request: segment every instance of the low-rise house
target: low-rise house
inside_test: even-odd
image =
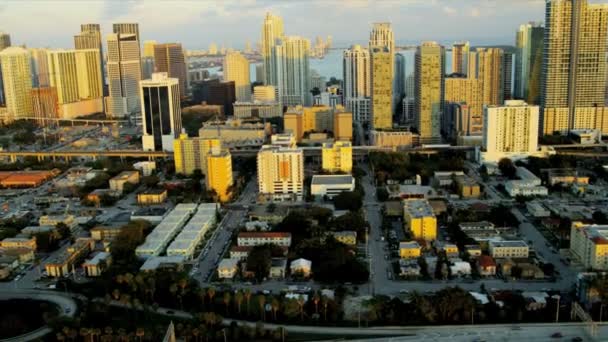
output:
[[[75,228],[77,225],[76,219],[74,215],[66,214],[60,215],[44,215],[39,218],[39,226],[57,226],[57,224],[62,223],[69,227],[71,229]]]
[[[295,275],[306,277],[309,277],[311,273],[312,262],[311,261],[306,259],[301,258],[295,260],[291,262],[290,267],[290,271],[293,277]]]
[[[518,263],[517,266],[521,271],[521,278],[528,279],[543,279],[545,275],[543,271],[536,265],[529,263]]]
[[[137,202],[139,205],[162,204],[167,200],[168,193],[166,189],[153,189],[151,190],[147,190],[138,194],[137,195]]]
[[[438,243],[437,246],[439,251],[445,252],[447,257],[457,257],[459,254],[459,250],[456,244],[448,243]]]
[[[503,276],[511,276],[513,268],[517,265],[509,258],[505,258],[507,259],[503,259],[497,260],[500,271]]]
[[[267,244],[273,244],[278,246],[282,246],[289,247],[291,244],[291,233],[283,232],[242,232],[238,234],[237,241],[238,246],[255,246]]]
[[[494,276],[496,273],[496,263],[492,257],[490,256],[484,255],[480,255],[477,261],[477,265],[479,273],[482,276]]]
[[[99,252],[93,256],[93,258],[86,260],[82,265],[85,270],[85,274],[89,277],[96,277],[101,276],[102,273],[110,267],[112,259],[111,254],[106,252]]]
[[[481,188],[479,184],[474,180],[470,177],[465,175],[466,176],[458,177],[456,179],[456,183],[458,188],[458,192],[461,198],[476,198],[480,197],[481,193]]]
[[[480,221],[478,222],[463,222],[459,224],[460,230],[469,237],[477,241],[484,240],[496,237],[500,235],[499,231],[495,228],[494,224],[488,221]]]
[[[21,230],[20,235],[22,235],[28,237],[41,233],[51,233],[55,231],[56,227],[54,226],[46,225],[44,226],[28,226]]]
[[[272,224],[280,223],[289,213],[289,207],[285,205],[277,204],[273,204],[269,205],[256,205],[251,207],[248,215],[250,220],[255,221],[264,221],[268,222]]]
[[[11,257],[15,257],[19,260],[19,264],[23,264],[33,262],[35,258],[35,255],[34,250],[27,248],[16,248],[14,249],[3,250],[1,254]]]
[[[481,246],[477,245],[466,245],[465,248],[466,253],[470,256],[468,257],[478,257],[482,255],[482,251]]]
[[[421,269],[417,261],[413,260],[401,259],[399,262],[400,276],[405,277],[416,277],[420,276],[421,273]]]
[[[96,205],[96,206],[100,206],[101,204],[102,198],[106,197],[106,196],[110,198],[119,198],[121,194],[117,191],[109,189],[97,189],[93,191],[86,195],[86,200]]]
[[[546,307],[547,303],[547,299],[550,296],[545,292],[522,292],[522,296],[526,301],[526,309],[529,311],[534,311],[542,309]]]
[[[269,231],[270,229],[268,222],[262,221],[250,221],[245,223],[245,227],[247,231]]]
[[[156,162],[154,161],[142,161],[133,164],[133,168],[139,171],[144,176],[150,176],[155,172],[156,168]]]
[[[511,241],[489,241],[489,247],[490,255],[494,258],[528,258],[529,254],[529,248],[525,241],[521,240],[515,240]]]
[[[269,273],[269,277],[275,279],[281,279],[285,278],[286,274],[287,266],[287,259],[285,258],[272,258],[271,263],[271,265]]]
[[[92,239],[97,241],[106,240],[110,241],[114,239],[121,232],[122,228],[121,226],[97,226],[89,230]]]
[[[404,242],[400,242],[399,247],[399,252],[400,258],[405,259],[410,259],[417,258],[421,256],[421,251],[422,249],[420,245],[417,241],[406,241]]]
[[[224,279],[233,279],[237,273],[238,271],[238,266],[239,260],[237,259],[227,258],[229,259],[222,259],[219,264],[218,267],[218,274],[219,278]]]
[[[132,185],[137,185],[140,181],[140,175],[138,171],[124,171],[109,180],[110,189],[116,191],[121,194],[123,193],[125,186],[128,183]]]
[[[29,249],[34,251],[37,249],[36,238],[32,237],[33,238],[25,238],[15,237],[13,238],[6,238],[0,242],[0,248],[5,250],[16,249]]]
[[[526,207],[528,211],[533,217],[540,218],[545,218],[550,216],[550,211],[541,203],[537,201],[530,201],[526,203]]]
[[[156,271],[160,269],[169,269],[180,270],[183,268],[183,264],[186,259],[182,256],[177,255],[173,256],[157,256],[151,257],[146,259],[144,263],[139,270],[143,272],[149,272]]]
[[[74,268],[78,264],[94,249],[94,240],[89,238],[78,238],[74,243],[59,253],[46,260],[45,267],[47,274],[52,277],[62,277],[68,275]]]
[[[471,266],[469,262],[460,261],[456,261],[452,263],[451,262],[450,268],[451,274],[454,276],[467,276],[471,274]]]
[[[355,187],[355,180],[353,176],[349,175],[315,175],[312,177],[311,188],[311,195],[320,197],[327,196],[328,198],[332,198],[337,195],[344,191],[354,191]]]
[[[548,196],[548,189],[541,185],[541,180],[535,175],[524,167],[516,167],[516,174],[519,179],[517,180],[510,180],[505,183],[505,190],[511,197],[515,197],[519,195],[524,196]]]

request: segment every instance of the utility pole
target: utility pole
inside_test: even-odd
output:
[[[558,295],[555,295],[551,297],[557,300],[556,314],[555,321],[557,324],[559,320],[559,314],[560,302],[560,298],[562,298]]]

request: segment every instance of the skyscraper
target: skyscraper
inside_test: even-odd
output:
[[[377,51],[383,51],[388,52],[390,59],[390,76],[390,83],[392,86],[390,97],[391,102],[390,106],[391,116],[391,128],[392,126],[392,116],[393,104],[395,101],[396,91],[397,87],[395,81],[395,55],[394,36],[391,25],[390,23],[385,22],[383,23],[373,23],[372,29],[370,33],[369,45],[370,53]],[[374,106],[372,97],[372,116]]]
[[[0,51],[1,51],[11,46],[11,41],[10,36],[8,33],[0,32]]]
[[[546,134],[550,134],[554,131],[563,131],[578,128],[599,129],[608,134],[608,117],[605,110],[606,74],[606,56],[608,52],[608,4],[591,4],[584,0],[550,0],[546,2],[545,32],[541,84],[542,131]],[[600,121],[598,115],[604,118]]]
[[[476,52],[477,58],[477,78],[481,81],[482,91],[482,100],[484,105],[502,105],[504,97],[503,69],[504,63],[504,53],[502,49],[496,48],[477,48]]]
[[[276,73],[278,84],[279,101],[285,106],[300,105],[310,105],[312,101],[311,96],[309,59],[310,53],[310,40],[296,36],[284,36],[274,47],[274,56],[276,59]]]
[[[155,40],[147,40],[143,42],[143,50],[142,57],[150,57],[154,58],[155,54],[155,50],[154,48],[157,43],[157,41]]]
[[[416,90],[415,103],[415,109],[416,123],[420,136],[420,143],[436,143],[441,141],[440,122],[443,111],[444,103],[444,62],[445,54],[444,47],[435,42],[424,42],[417,48],[415,58],[415,86]]]
[[[536,152],[538,148],[539,106],[528,106],[524,101],[518,100],[509,100],[503,105],[485,107],[483,118],[483,148],[486,152],[485,160],[492,161],[497,161],[504,157],[521,154],[523,155]]]
[[[154,44],[154,58],[155,72],[165,72],[171,78],[176,78],[179,80],[180,90],[180,94],[185,97],[188,91],[187,82],[187,70],[185,60],[184,52],[180,43],[167,43],[165,44]]]
[[[405,96],[405,87],[406,67],[406,63],[405,56],[399,53],[395,53],[395,84],[394,95],[396,102],[397,102]]]
[[[32,83],[34,87],[40,87],[42,88],[50,86],[48,58],[48,49],[42,48],[31,48],[33,49],[28,49],[30,53],[33,73],[32,78]]]
[[[447,108],[444,109],[443,130],[449,137],[456,138],[459,136],[480,135],[482,132],[483,118],[483,111],[481,85],[480,80],[475,78],[466,78],[459,75],[461,74],[455,74],[445,78],[445,100]]]
[[[514,97],[521,99],[525,99],[528,104],[538,104],[540,100],[540,81],[542,65],[543,43],[544,27],[539,23],[532,22],[520,26],[516,34],[516,55],[515,66]]]
[[[133,34],[136,36],[136,40],[140,43],[139,28],[139,27],[137,23],[114,23],[113,26],[113,33],[116,34]]]
[[[269,13],[267,13],[265,17],[262,29],[262,54],[264,70],[264,83],[267,85],[271,85],[278,86],[277,67],[277,62],[274,53],[274,48],[278,39],[283,38],[284,32],[282,18]]]
[[[470,46],[468,41],[464,42],[457,42],[452,45],[452,52],[451,56],[452,62],[452,73],[456,73],[466,75],[468,70],[468,61]]]
[[[385,47],[373,47],[371,50],[371,121],[373,129],[392,129],[392,116],[393,68],[391,63],[392,59],[392,53]]]
[[[228,52],[224,58],[223,69],[224,69],[223,74],[224,81],[234,81],[236,100],[239,102],[247,102],[251,100],[251,85],[250,76],[249,61],[238,51]]]
[[[502,97],[503,101],[507,100],[512,99],[513,94],[512,90],[513,82],[513,62],[514,54],[505,52],[503,55],[502,66],[502,77],[501,75],[503,93]]]
[[[159,151],[173,151],[175,138],[178,138],[182,128],[179,86],[179,80],[175,78],[171,78],[167,77],[167,73],[154,73],[151,79],[140,81],[143,130],[142,143],[144,150]]]
[[[106,110],[108,115],[114,117],[122,117],[140,111],[139,86],[139,82],[141,78],[141,66],[139,42],[135,34],[109,34],[107,37],[108,55],[107,66],[108,71],[107,76],[109,84],[109,95],[106,99]]]
[[[343,52],[343,81],[344,79],[343,91],[344,103],[348,110],[352,111],[356,122],[361,123],[369,123],[369,104],[371,93],[371,79],[370,75],[371,69],[370,62],[371,60],[369,50],[358,45],[353,45],[351,48]],[[367,106],[361,106],[360,102],[366,102]]]
[[[102,78],[102,83],[106,84],[102,76],[105,75],[103,66],[104,62],[102,39],[101,31],[99,24],[81,24],[81,32],[77,35],[74,36],[74,43],[75,49],[79,50],[84,49],[97,49],[99,53],[100,57],[100,67]]]
[[[81,115],[85,115],[97,113],[103,111],[103,89],[99,55],[98,49],[84,49],[82,50],[56,50],[48,52],[48,62],[50,85],[56,89],[59,109],[58,113],[61,118],[74,118]]]
[[[20,118],[32,116],[33,112],[31,93],[32,86],[31,73],[31,63],[28,51],[20,47],[8,47],[0,52],[0,63],[2,71],[5,101],[7,112],[7,117],[0,119],[6,122],[11,122]]]

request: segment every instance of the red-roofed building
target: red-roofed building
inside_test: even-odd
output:
[[[494,276],[496,273],[496,263],[492,257],[487,255],[481,255],[478,259],[478,266],[479,274],[482,276]]]

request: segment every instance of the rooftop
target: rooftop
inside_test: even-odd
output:
[[[242,232],[238,234],[238,238],[291,238],[291,233],[285,232]]]
[[[495,240],[490,241],[490,243],[491,247],[528,247],[528,246],[525,241],[521,240],[503,240],[499,241]]]
[[[433,210],[431,206],[428,201],[424,200],[403,200],[404,210],[406,211],[412,216],[416,218],[420,218],[425,217],[434,216]]]
[[[314,175],[312,178],[312,184],[319,185],[326,185],[347,184],[351,184],[354,182],[354,178],[350,175]]]
[[[421,248],[421,247],[418,242],[414,241],[406,241],[404,242],[400,242],[399,245],[399,249],[406,249]]]

